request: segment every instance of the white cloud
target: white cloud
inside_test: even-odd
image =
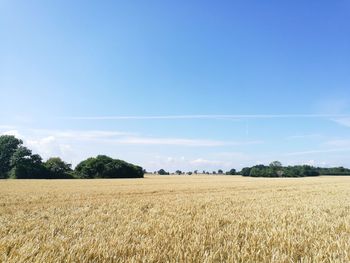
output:
[[[175,157],[166,157],[156,156],[154,159],[145,164],[147,170],[151,171],[163,168],[172,172],[176,170],[189,171],[200,170],[198,171],[206,170],[210,170],[208,171],[222,169],[227,170],[236,167],[232,161],[227,161],[210,159],[202,158],[203,157],[195,158]]]
[[[315,160],[308,160],[305,164],[312,166],[315,166],[315,162],[316,164]]]
[[[19,131],[14,129],[12,130],[10,130],[2,132],[1,135],[12,135],[18,138],[22,138],[22,137]]]
[[[150,145],[165,145],[182,146],[205,147],[225,146],[234,145],[257,144],[263,143],[260,141],[240,141],[242,142],[211,140],[188,139],[184,138],[162,138],[142,137],[126,137],[122,138],[112,141],[115,143],[121,144]]]
[[[310,150],[306,151],[294,152],[286,153],[285,156],[292,156],[305,155],[316,154],[323,153],[340,152],[345,152],[350,151],[350,147],[348,148],[342,148],[328,149]]]
[[[346,96],[340,97],[329,97],[333,95],[329,94],[328,94],[327,98],[318,101],[318,103],[314,106],[316,106],[316,110],[321,113],[335,114],[339,114],[343,112],[346,112],[349,106],[349,101]]]
[[[211,165],[209,166],[216,165],[220,165],[224,163],[222,161],[212,160],[208,160],[201,158],[199,158],[191,161],[190,160],[190,164],[192,164],[196,166],[204,166],[202,165],[206,166]]]
[[[155,120],[188,119],[257,119],[280,118],[340,118],[345,117],[350,118],[350,115],[340,114],[250,114],[252,115],[246,114],[236,114],[218,115],[211,114],[207,115],[152,115],[136,116],[138,115],[130,116],[91,116],[69,117],[65,117],[62,119],[77,120]]]
[[[11,125],[0,125],[0,129],[3,130],[10,130],[15,129],[15,127]]]
[[[72,157],[74,159],[75,155],[71,145],[65,142],[59,141],[56,137],[52,136],[48,136],[46,137],[35,139],[29,139],[24,141],[25,145],[26,145],[35,152],[40,154],[43,158],[55,157],[57,156],[61,157],[65,159],[68,158],[71,162]]]
[[[334,121],[340,125],[348,127],[350,127],[350,117],[345,117],[347,118],[337,118],[332,120]]]
[[[231,161],[213,160],[206,159],[202,158],[196,158],[198,159],[191,160],[189,163],[191,166],[201,168],[225,168],[225,169],[234,167],[233,166],[233,162]]]
[[[200,158],[193,156],[188,160],[184,156],[178,157],[154,158],[149,149],[144,146],[166,146],[168,152],[170,146],[179,147],[220,147],[244,145],[257,144],[264,143],[261,141],[234,141],[203,139],[179,138],[155,137],[143,136],[133,133],[109,130],[78,130],[22,129],[9,130],[3,133],[15,135],[23,140],[25,145],[29,147],[34,153],[38,153],[45,159],[55,156],[60,157],[68,162],[75,164],[90,156],[94,156],[98,154],[105,154],[116,157],[119,157],[132,162],[138,159],[140,164],[147,164],[149,161],[149,167],[167,167],[177,169],[177,167],[183,167],[182,169],[202,168],[218,166],[220,169],[230,165],[233,156],[225,156],[223,161],[216,161],[222,159],[218,157],[206,155],[210,158]],[[132,153],[127,146],[139,146],[138,148],[132,147]],[[234,159],[242,159],[240,155],[235,155]],[[153,149],[159,149],[159,147]]]
[[[289,136],[286,138],[287,140],[302,139],[320,139],[324,137],[320,134],[301,134],[299,135],[295,135]]]
[[[130,133],[117,131],[93,130],[55,130],[35,129],[30,130],[35,134],[44,136],[47,135],[54,136],[58,138],[62,138],[80,140],[90,140],[94,139],[111,138],[121,136],[126,136],[135,135],[134,133]]]
[[[260,144],[264,142],[259,140],[247,141],[225,141],[217,140],[199,139],[177,138],[155,137],[136,136],[137,134],[133,133],[117,131],[91,130],[78,130],[74,131],[70,130],[41,130],[33,129],[32,132],[36,137],[42,138],[46,138],[49,136],[55,137],[57,139],[63,139],[91,141],[97,141],[103,143],[109,143],[131,145],[163,145],[182,146],[205,147],[243,145]]]
[[[339,139],[335,140],[331,140],[326,142],[325,144],[330,146],[337,147],[341,148],[348,147],[350,148],[350,139]]]

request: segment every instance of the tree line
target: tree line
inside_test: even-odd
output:
[[[242,176],[259,177],[301,177],[318,176],[320,175],[319,171],[315,167],[308,165],[283,166],[279,161],[276,161],[267,166],[265,165],[256,165],[252,167],[246,167],[242,169],[241,174]]]
[[[71,164],[66,163],[58,157],[53,157],[44,162],[43,161],[40,155],[31,153],[33,152],[23,145],[23,141],[11,135],[0,136],[0,179],[5,179],[9,178],[18,179],[63,179],[86,178],[144,178],[144,170],[139,166],[128,163],[122,160],[116,159],[103,155],[89,158],[79,163],[73,171]]]
[[[23,141],[11,135],[0,136],[0,179],[14,178],[23,179],[67,179],[82,178],[86,179],[95,178],[143,178],[146,171],[141,167],[118,159],[114,159],[104,155],[99,155],[96,157],[91,157],[81,162],[73,170],[71,165],[65,162],[58,157],[53,157],[44,162],[40,155],[31,153],[33,152],[23,145]],[[350,169],[342,167],[323,168],[306,165],[284,166],[278,161],[274,161],[269,165],[257,165],[250,167],[246,167],[238,172],[233,168],[225,172],[221,169],[210,172],[204,170],[200,172],[197,170],[185,172],[177,170],[173,174],[182,175],[203,174],[234,175],[238,175],[254,177],[303,177],[325,175],[334,175],[339,176],[344,175],[350,175]],[[165,175],[171,174],[171,173],[163,169],[154,172],[154,174]]]
[[[255,165],[257,166],[243,168],[240,173],[242,176],[261,177],[304,177],[324,175],[335,175],[333,176],[342,175],[350,175],[350,169],[342,167],[322,168],[324,167],[315,167],[307,165],[284,166],[278,161],[273,161],[269,166],[261,165]]]
[[[337,175],[341,176],[342,175],[347,176],[345,175],[350,175],[350,169],[342,167],[335,167],[327,168],[323,168],[317,167],[319,168],[316,168],[320,175]]]
[[[163,169],[157,170],[159,171],[154,171],[153,174],[164,175],[180,175],[205,174],[209,175],[209,174],[228,175],[239,175],[239,173],[237,173],[235,169],[233,169],[233,168],[228,171],[224,172],[223,170],[219,169],[218,171],[214,171],[210,172],[205,170],[201,171],[201,172],[197,170],[184,172],[185,171],[177,170],[173,173],[168,172]]]
[[[198,170],[185,172],[178,170],[173,173],[168,172],[163,169],[154,172],[154,174],[163,175],[189,175],[196,174],[229,175],[237,175],[253,177],[304,177],[324,175],[332,175],[336,176],[341,175],[350,175],[350,169],[342,167],[322,168],[324,167],[315,167],[307,165],[283,166],[280,161],[275,161],[268,165],[264,165],[262,164],[244,168],[238,172],[234,169],[230,169],[229,171],[225,172],[221,169],[217,171],[210,172],[203,170],[202,172],[198,172]]]

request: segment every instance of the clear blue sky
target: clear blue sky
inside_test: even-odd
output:
[[[0,0],[0,133],[15,134],[24,139],[25,143],[45,158],[57,155],[74,164],[86,157],[101,153],[139,164],[150,170],[162,168],[172,170],[179,168],[184,170],[229,168],[281,160],[284,164],[305,163],[324,166],[335,165],[350,166],[350,1],[101,1],[30,1]]]

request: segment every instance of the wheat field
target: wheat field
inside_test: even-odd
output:
[[[143,179],[101,180],[8,180],[0,181],[0,262],[350,262],[350,177],[328,177],[283,179],[245,178],[237,176],[147,176]]]

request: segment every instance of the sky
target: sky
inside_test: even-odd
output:
[[[338,1],[273,1],[152,1],[67,1],[63,0],[39,1],[0,0],[0,134],[12,134],[22,139],[26,145],[45,159],[51,156],[58,156],[75,165],[87,157],[104,154],[140,165],[150,171],[162,168],[170,171],[181,170],[226,170],[279,160],[285,165],[308,164],[319,166],[350,166],[350,2],[346,0]]]

